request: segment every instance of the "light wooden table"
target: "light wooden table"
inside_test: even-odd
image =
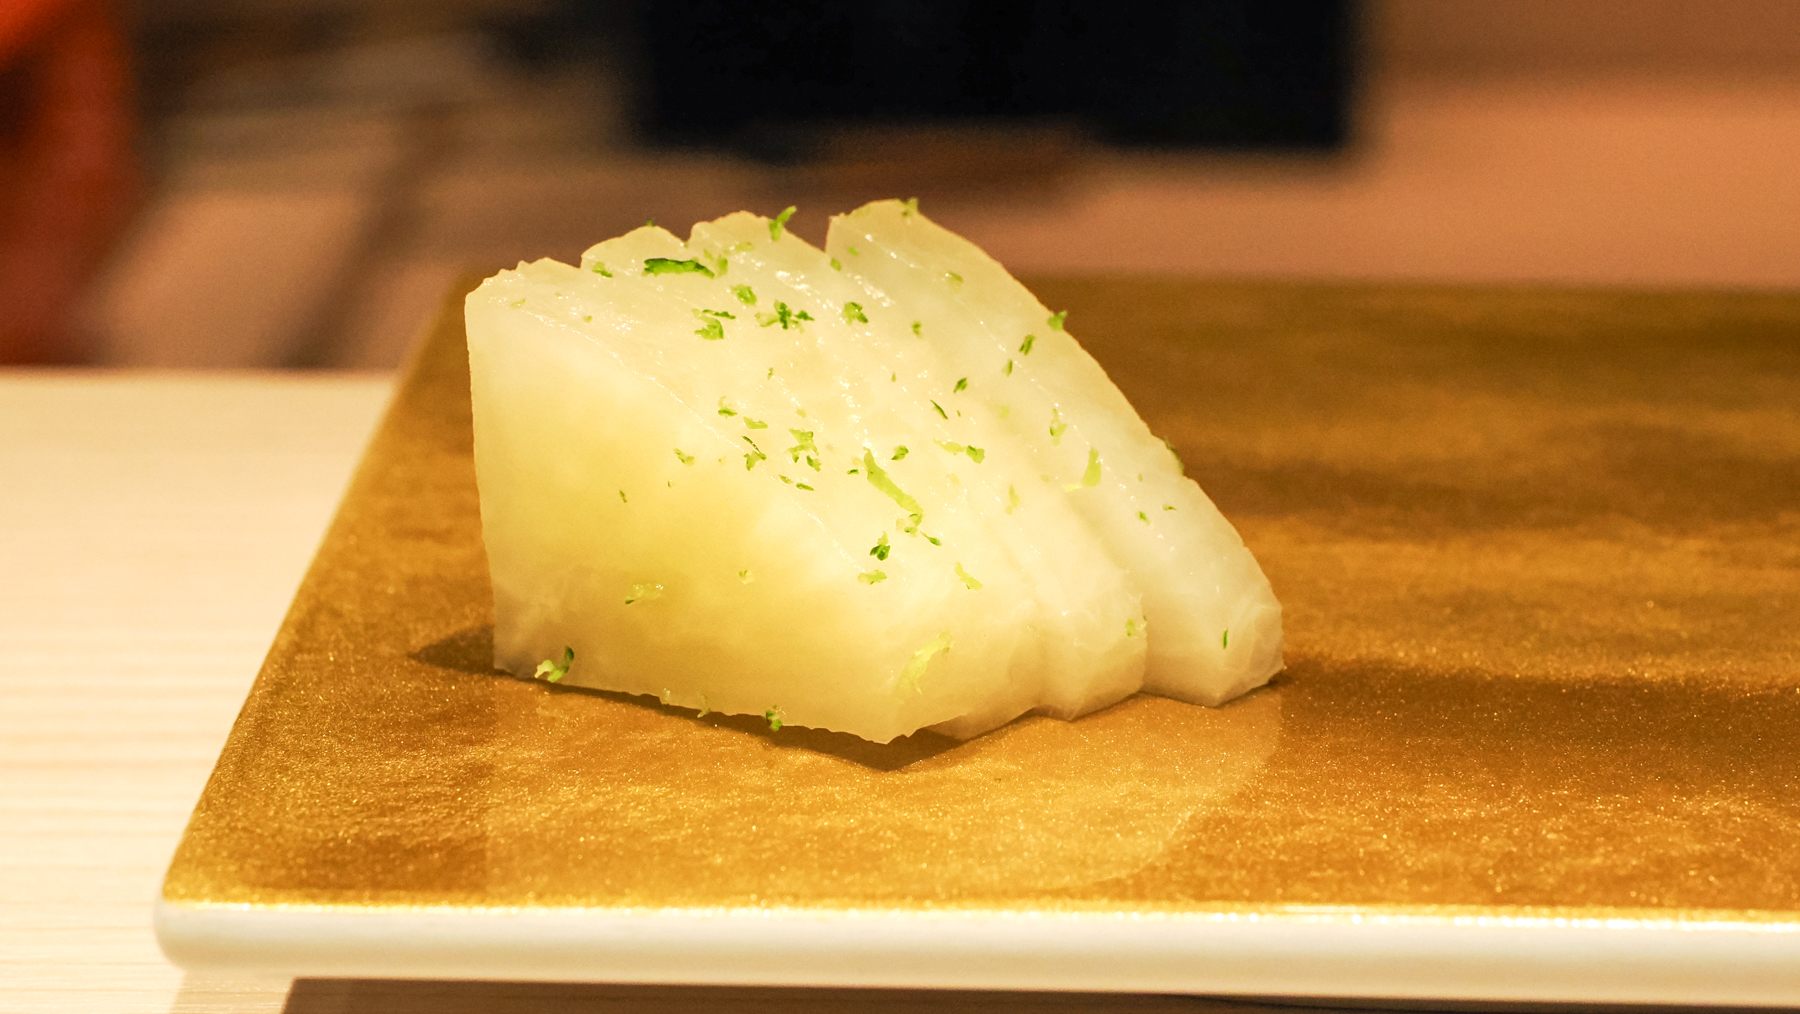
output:
[[[0,1011],[193,1012],[554,1011],[1021,1010],[1142,1011],[1257,1010],[1257,1003],[1162,997],[648,988],[499,984],[237,981],[185,975],[161,958],[150,928],[151,904],[176,839],[391,386],[385,377],[335,376],[0,373]]]
[[[280,1010],[288,985],[191,981],[161,957],[150,931],[150,909],[168,859],[226,732],[391,386],[383,377],[194,376],[20,373],[0,376],[0,1011]]]

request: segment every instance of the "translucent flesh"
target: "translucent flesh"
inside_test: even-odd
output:
[[[689,244],[660,229],[644,228],[591,249],[578,267],[540,260],[489,279],[467,301],[478,475],[496,602],[496,662],[521,676],[571,647],[576,658],[563,682],[654,695],[679,706],[752,715],[776,709],[785,723],[835,729],[881,742],[926,726],[971,736],[1035,708],[1068,717],[1124,697],[1140,685],[1146,648],[1136,583],[1057,488],[1044,481],[1035,452],[961,391],[938,346],[913,336],[905,285],[875,291],[790,234],[771,240],[767,220],[741,214],[697,227]],[[713,272],[644,273],[644,261],[659,257],[713,264]],[[784,327],[771,316],[778,301],[813,318]],[[868,480],[871,460],[887,475],[887,490]],[[918,517],[895,500],[893,490],[918,504]],[[748,285],[756,303],[740,301],[733,287]],[[869,552],[885,536],[886,559]]]
[[[984,252],[900,202],[884,200],[833,219],[826,249],[875,291],[902,293],[923,337],[953,372],[972,378],[965,395],[988,406],[1098,535],[1106,549],[1137,581],[1149,623],[1145,690],[1213,705],[1261,684],[1281,667],[1281,612],[1270,585],[1238,534],[1131,407],[1103,370],[1042,303]]]

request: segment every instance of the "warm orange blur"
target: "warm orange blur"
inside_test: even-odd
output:
[[[82,300],[82,291],[128,213],[138,179],[132,145],[126,46],[115,6],[105,0],[8,0],[0,5],[0,363],[71,360],[82,356],[82,337],[70,324],[70,312]]]

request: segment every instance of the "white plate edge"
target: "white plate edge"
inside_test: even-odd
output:
[[[292,977],[478,979],[662,984],[1080,991],[1494,1002],[1800,1005],[1800,929],[1790,924],[1443,916],[931,912],[869,912],[783,909],[661,910],[402,908],[370,910],[164,902],[154,913],[157,937],[169,959],[189,970],[260,972]]]

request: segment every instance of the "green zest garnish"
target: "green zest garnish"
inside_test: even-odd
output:
[[[783,719],[779,708],[771,708],[765,711],[764,716],[768,723],[771,731],[779,731],[783,725]]]
[[[539,663],[533,674],[533,678],[542,679],[555,684],[560,681],[567,675],[574,658],[573,648],[566,646],[560,662],[546,659]]]
[[[858,580],[866,584],[872,585],[880,582],[886,580],[887,576],[884,571],[877,569],[863,572],[858,575]]]
[[[1011,514],[1019,505],[1021,501],[1016,489],[1013,485],[1009,484],[1008,489],[1008,500],[1005,510],[1007,514]]]
[[[803,322],[815,319],[806,310],[794,311],[784,302],[778,301],[775,305],[775,311],[771,313],[757,314],[758,325],[767,327],[778,323],[783,330],[799,327]]]
[[[760,449],[752,439],[746,435],[741,438],[752,448],[751,452],[745,454],[744,457],[747,471],[753,469],[757,462],[767,460],[767,456]]]
[[[911,323],[911,331],[916,336],[922,336],[922,321],[916,320]]]
[[[945,450],[953,454],[966,454],[973,462],[980,463],[985,460],[985,449],[976,446],[959,444],[954,442],[941,440],[936,442]]]
[[[1063,330],[1065,321],[1067,316],[1067,311],[1060,311],[1051,315],[1048,319],[1047,323],[1051,330],[1055,331],[1059,331]]]
[[[890,459],[896,461],[904,459],[909,453],[909,449],[904,445],[897,446]]]
[[[860,252],[858,248],[852,244],[846,247],[847,252],[852,256],[858,256]]]
[[[1175,506],[1171,504],[1165,504],[1161,507],[1163,511],[1172,511],[1176,510]]]
[[[804,459],[805,463],[815,471],[820,471],[822,467],[820,460],[817,456],[818,450],[814,442],[814,432],[805,430],[789,429],[790,434],[796,439],[796,444],[788,449],[791,460],[798,462]]]
[[[759,430],[768,428],[768,423],[764,421],[746,416],[742,416],[746,429]]]
[[[967,389],[968,385],[968,377],[962,377],[957,380],[953,386],[953,393],[959,393]]]
[[[1003,375],[1009,376],[1013,373],[1014,367],[1014,360],[1008,359],[1003,368]]]
[[[1087,464],[1080,483],[1080,488],[1089,488],[1097,486],[1101,479],[1101,461],[1098,450],[1090,447]]]
[[[719,400],[717,413],[721,416],[725,416],[729,417],[738,415],[737,411],[729,406],[722,396]]]
[[[930,403],[934,409],[940,416],[942,418],[947,420],[948,416],[944,409],[934,400],[930,400]]]
[[[1228,648],[1229,636],[1229,629],[1227,628],[1222,631],[1221,644],[1222,649]]]
[[[1048,431],[1053,443],[1060,443],[1060,438],[1067,426],[1060,413],[1060,406],[1053,406],[1051,420],[1049,424]]]
[[[865,449],[863,465],[869,483],[893,501],[909,514],[914,531],[923,517],[923,511],[919,502],[899,487],[876,461],[872,452]]]
[[[1027,334],[1024,338],[1019,348],[1020,355],[1029,355],[1035,343],[1035,334]]]
[[[675,457],[684,465],[691,465],[695,460],[694,456],[684,453],[680,448],[674,448]]]
[[[758,300],[751,286],[746,284],[732,286],[731,291],[740,302],[746,305],[754,305]]]
[[[705,315],[699,311],[695,312],[700,315],[701,325],[694,333],[705,340],[712,341],[724,340],[725,335],[721,321],[717,317]]]
[[[750,569],[744,569],[738,571],[737,575],[740,582],[745,584],[752,583],[753,579]]]
[[[769,222],[769,229],[772,240],[779,240],[785,228],[786,224],[796,212],[796,206],[788,206]]]
[[[868,323],[868,319],[861,304],[856,302],[847,302],[841,312],[846,322],[853,322]]]
[[[946,272],[945,276],[946,280],[953,289],[960,288],[963,283],[963,279],[961,275],[953,271],[951,272]]]
[[[841,271],[842,269],[842,265],[838,258],[832,256],[829,260],[830,267],[834,270]]]
[[[949,632],[942,632],[934,640],[917,650],[902,670],[898,683],[898,689],[915,693],[919,691],[919,685],[931,661],[937,655],[951,649],[952,641]]]
[[[960,562],[956,562],[954,568],[956,573],[966,587],[971,590],[979,590],[983,586],[981,582],[966,571]]]
[[[649,275],[696,273],[709,277],[714,277],[714,272],[699,261],[692,259],[679,260],[668,258],[657,257],[645,259],[642,273]]]
[[[1134,618],[1128,618],[1125,622],[1124,629],[1126,637],[1136,637],[1140,632],[1140,626],[1138,620]]]
[[[627,496],[624,490],[620,489],[618,492],[619,497],[622,503],[627,503],[628,501]]]
[[[796,482],[794,485],[796,489],[807,491],[814,491],[815,487],[803,482]]]
[[[884,532],[879,538],[877,542],[869,551],[868,555],[873,556],[880,560],[885,561],[889,557],[891,549],[887,536]]]
[[[917,213],[919,209],[918,202],[918,198],[916,197],[910,197],[902,201],[902,209],[901,213],[903,217],[909,217]]]
[[[624,600],[624,604],[629,605],[639,601],[652,600],[661,597],[664,591],[664,586],[659,583],[640,583],[633,585],[628,595]]]
[[[1176,450],[1173,444],[1166,438],[1162,438],[1162,441],[1175,461],[1181,474],[1185,475],[1185,464]]]
[[[603,262],[597,262],[592,266],[591,271],[598,274],[603,277],[611,278],[613,275]]]

